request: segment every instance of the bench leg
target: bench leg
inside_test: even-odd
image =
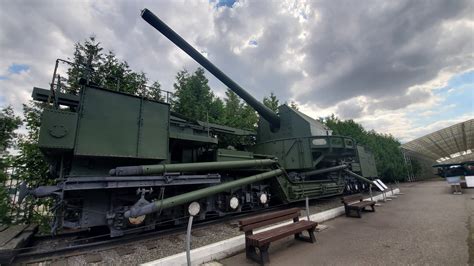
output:
[[[299,240],[303,237],[301,233],[298,233],[294,235],[294,239]]]
[[[371,209],[370,210],[366,208],[368,207],[370,206],[367,206],[363,207],[362,211],[365,212],[375,212],[375,210],[374,205],[370,205]]]
[[[348,208],[346,212],[346,216],[349,217],[357,217],[359,210],[357,209],[352,208]],[[357,212],[354,214],[352,213]]]
[[[260,264],[263,265],[266,263],[269,263],[269,256],[268,252],[269,246],[271,244],[267,244],[259,248],[260,254]]]
[[[246,258],[249,259],[253,260],[258,261],[258,258],[255,247],[254,246],[246,245]]]
[[[269,256],[268,251],[270,243],[265,245],[261,247],[258,247],[259,250],[259,254],[257,254],[255,246],[247,245],[246,246],[246,258],[254,261],[260,264],[260,265],[264,265],[265,263],[269,263]]]
[[[315,243],[316,241],[316,239],[314,233],[314,229],[309,229],[308,232],[311,243]]]
[[[314,229],[309,229],[308,232],[309,236],[305,236],[301,233],[295,234],[295,239],[298,240],[307,242],[312,243],[314,243],[316,240],[314,234]]]

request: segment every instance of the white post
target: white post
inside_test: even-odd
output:
[[[186,239],[186,250],[187,266],[191,266],[191,259],[190,255],[191,243],[191,230],[192,226],[193,218],[196,215],[200,212],[200,204],[197,202],[192,202],[188,207],[188,211],[190,215],[189,217],[187,230]]]
[[[187,229],[186,242],[186,251],[187,265],[190,266],[191,266],[190,248],[191,246],[191,231],[193,220],[194,215],[190,215],[189,217]]]
[[[371,200],[372,202],[373,200],[372,185],[373,184],[369,184],[369,192]]]
[[[396,181],[396,186],[398,190],[397,196],[398,195],[404,195],[404,193],[402,193],[400,189],[399,183],[400,182]]]
[[[309,204],[309,200],[307,196],[306,198],[306,208],[307,220],[310,221],[310,215]]]

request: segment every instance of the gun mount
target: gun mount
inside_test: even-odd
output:
[[[315,169],[317,165],[326,159],[333,160],[328,164],[323,165],[323,167],[335,166],[334,158],[348,157],[355,156],[356,152],[356,147],[355,142],[352,138],[340,136],[332,136],[332,131],[320,122],[290,107],[285,104],[279,107],[278,115],[263,104],[257,100],[213,64],[148,9],[144,9],[141,13],[142,18],[211,73],[218,79],[226,85],[257,111],[261,118],[258,125],[257,136],[257,144],[250,149],[259,154],[268,154],[279,158],[279,163],[286,169],[299,171]]]

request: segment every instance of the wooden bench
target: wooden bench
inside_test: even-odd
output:
[[[376,202],[374,201],[363,201],[363,197],[362,194],[356,194],[347,196],[341,198],[341,201],[344,205],[345,209],[345,213],[347,217],[356,217],[361,218],[361,211],[368,211],[375,212],[375,206]],[[353,216],[351,215],[351,211],[356,211],[357,216]],[[367,207],[370,206],[372,210],[367,210],[366,207]]]
[[[271,242],[284,238],[288,236],[294,235],[295,239],[306,241],[312,243],[316,242],[315,241],[314,231],[318,223],[305,220],[299,220],[300,208],[292,208],[290,209],[268,213],[240,220],[239,223],[240,231],[245,231],[246,258],[254,260],[262,265],[269,262],[268,248],[269,248]],[[292,219],[293,223],[285,225],[259,233],[253,234],[253,230],[265,226],[284,221]],[[308,231],[309,236],[303,236],[302,231]],[[258,248],[259,254],[258,256],[256,250]]]

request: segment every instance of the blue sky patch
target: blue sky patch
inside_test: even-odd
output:
[[[472,87],[474,84],[474,71],[469,71],[471,72],[466,72],[462,74],[455,76],[449,80],[448,85],[448,87],[459,87],[465,85],[469,85],[469,83]]]
[[[474,115],[474,71],[470,71],[453,77],[449,80],[447,86],[434,92],[444,100],[440,104],[427,111],[433,111],[433,115],[426,117],[419,116],[415,118],[415,122],[420,125],[453,118],[465,115]],[[413,113],[408,115],[417,116],[418,112],[415,114]]]
[[[250,40],[248,44],[251,46],[258,46],[258,42],[255,40]]]
[[[302,11],[300,12],[300,16],[304,18],[306,21],[308,19],[307,15]]]
[[[7,80],[8,78],[4,76],[0,76],[0,80]]]
[[[237,0],[217,0],[216,7],[220,7],[225,6],[231,8],[232,8],[232,7]]]
[[[17,74],[22,72],[24,71],[28,71],[30,67],[28,65],[24,64],[11,64],[8,69],[9,73],[13,74]]]

